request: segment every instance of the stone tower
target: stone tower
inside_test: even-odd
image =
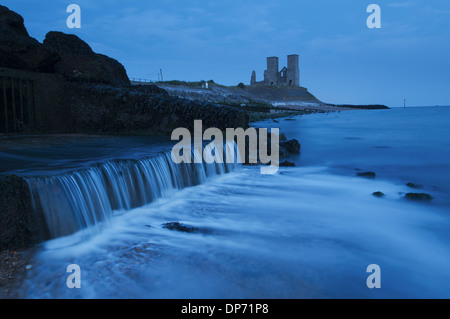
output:
[[[250,85],[256,85],[256,73],[257,72],[253,71],[251,77]]]
[[[286,86],[299,86],[299,55],[295,54],[293,55],[288,55],[287,66]]]
[[[268,57],[267,60],[267,80],[266,80],[268,85],[277,85],[279,72],[278,73],[279,67],[279,58],[277,57]]]
[[[278,61],[278,57],[274,56],[267,58],[267,70],[264,71],[264,81],[256,81],[256,72],[254,71],[252,72],[252,76],[250,80],[250,85],[263,85],[268,86],[272,85],[283,86],[287,86],[300,87],[300,72],[298,58],[298,54],[292,54],[288,56],[288,61],[287,67],[283,67],[280,71],[279,68]]]
[[[264,81],[256,81],[256,73],[254,70],[252,73],[250,85],[254,86],[257,85],[270,86],[274,85],[277,86],[281,86],[300,87],[299,75],[300,77],[299,66],[299,55],[296,54],[292,55],[288,55],[287,66],[279,70],[279,57],[267,57],[267,68],[264,72]]]

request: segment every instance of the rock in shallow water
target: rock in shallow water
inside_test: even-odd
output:
[[[356,173],[357,176],[369,178],[374,178],[376,177],[376,173],[372,172],[362,172],[360,173]]]
[[[295,163],[290,161],[285,160],[284,162],[280,162],[279,166],[282,167],[295,167]]]
[[[385,194],[383,192],[379,191],[372,193],[373,196],[378,197],[380,198],[385,196]]]
[[[416,201],[430,201],[434,198],[429,194],[425,193],[407,193],[404,198],[409,200]]]
[[[195,227],[185,225],[178,222],[170,222],[162,225],[162,227],[167,229],[172,230],[183,232],[191,233],[198,232],[199,229]]]
[[[410,182],[405,185],[411,188],[416,189],[421,188],[421,186]]]
[[[204,227],[202,228],[187,225],[179,223],[180,222],[170,222],[162,225],[162,227],[170,230],[188,233],[210,234],[215,233],[216,232],[212,229]]]
[[[298,154],[300,153],[301,145],[298,140],[294,139],[290,139],[292,140],[280,140],[279,144],[280,148],[280,156],[291,154]]]

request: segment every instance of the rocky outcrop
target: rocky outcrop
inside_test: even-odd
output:
[[[26,247],[30,247],[43,239],[49,237],[45,230],[46,228],[44,219],[34,213],[31,204],[31,196],[28,185],[24,179],[16,176],[6,176],[0,178],[0,251],[4,249],[14,249]]]
[[[291,154],[299,154],[300,152],[301,146],[297,139],[292,139],[290,140],[280,140],[279,144],[280,146],[280,156],[283,156]]]
[[[45,47],[55,51],[61,56],[61,60],[56,63],[55,68],[56,72],[61,74],[70,81],[88,82],[95,83],[102,83],[117,86],[131,85],[125,69],[117,60],[108,57],[104,55],[95,53],[88,44],[75,35],[67,34],[60,32],[49,32],[43,42]]]
[[[49,32],[42,45],[35,39],[30,37],[25,27],[23,18],[18,14],[0,5],[0,67],[39,72],[62,74],[66,80],[79,82],[102,83],[117,86],[131,85],[125,69],[118,61],[104,55],[93,52],[89,45],[75,35],[65,34],[61,32]]]
[[[18,14],[5,7],[0,5],[0,67],[4,67],[25,70],[41,72],[54,72],[56,63],[60,60],[60,55],[55,51],[42,45],[36,40],[30,37],[25,27],[23,18]]]
[[[248,115],[244,111],[230,107],[224,107],[202,102],[190,101],[168,96],[167,92],[155,86],[145,86],[115,87],[104,85],[81,84],[67,83],[63,95],[71,97],[65,101],[71,106],[70,115],[65,117],[71,121],[67,125],[72,131],[82,133],[133,134],[141,135],[156,134],[170,134],[175,128],[183,127],[193,131],[194,120],[201,119],[205,128],[214,127],[224,130],[228,127],[241,127],[246,128],[248,124]]]

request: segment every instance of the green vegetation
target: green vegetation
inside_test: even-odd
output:
[[[245,87],[245,83],[244,85],[241,81],[237,86],[239,88],[244,89]]]

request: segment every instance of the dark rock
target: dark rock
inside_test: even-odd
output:
[[[434,198],[429,194],[425,193],[408,193],[405,195],[405,199],[411,200],[414,201],[430,201]]]
[[[7,34],[15,35],[19,36],[30,37],[24,25],[24,21],[23,17],[16,13],[8,9],[7,7],[0,5],[0,32]]]
[[[178,222],[170,222],[162,225],[162,227],[170,230],[183,232],[188,233],[196,233],[206,235],[214,234],[218,234],[221,233],[213,229],[205,227],[201,227],[201,228],[182,224]]]
[[[184,225],[178,222],[170,222],[162,225],[162,227],[171,230],[179,231],[181,232],[194,233],[198,232],[199,229],[195,227],[189,226]]]
[[[279,136],[279,141],[286,141],[287,139],[286,135],[283,133],[282,132]]]
[[[301,146],[297,139],[292,139],[290,140],[284,141],[280,141],[279,146],[280,144],[280,157],[283,152],[283,155],[294,154],[299,154],[300,152]]]
[[[77,81],[107,84],[117,86],[122,86],[131,85],[125,69],[118,61],[101,54],[95,54],[88,44],[75,35],[67,34],[52,31],[47,34],[44,42],[44,46],[58,52],[62,59],[56,65],[56,71],[64,76],[71,81]]]
[[[79,55],[93,58],[96,55],[87,43],[82,40],[77,36],[72,34],[66,34],[59,32],[52,31],[48,32],[43,43],[48,47],[52,48],[63,56],[70,56],[74,57]]]
[[[285,160],[284,162],[280,162],[279,166],[282,167],[294,167],[296,166],[294,162],[289,161]]]
[[[25,27],[23,18],[18,14],[10,10],[6,7],[0,5],[0,67],[4,67],[25,70],[44,72],[53,72],[55,69],[55,65],[60,59],[59,54],[53,50],[45,47],[36,40],[30,37]]]
[[[48,238],[48,230],[46,230],[45,222],[43,216],[34,213],[31,203],[31,196],[28,185],[24,179],[13,175],[9,176],[0,177],[0,250],[23,248],[29,248],[43,240]]]
[[[421,187],[420,185],[416,185],[416,184],[409,182],[411,183],[408,183],[405,185],[411,188],[416,189],[421,188]]]
[[[374,178],[376,177],[376,173],[372,172],[362,172],[360,173],[356,173],[357,176],[369,178]]]
[[[373,196],[378,197],[380,198],[385,196],[386,195],[382,192],[379,191],[372,193]]]
[[[208,103],[186,100],[168,96],[167,92],[156,87],[142,88],[131,87],[119,88],[105,85],[83,84],[73,83],[66,85],[66,101],[71,107],[70,125],[76,132],[85,133],[133,134],[171,134],[175,128],[184,127],[193,132],[194,120],[202,120],[204,128],[214,127],[224,130],[230,127],[248,127],[248,116],[246,112],[236,108],[223,106],[219,107]]]

